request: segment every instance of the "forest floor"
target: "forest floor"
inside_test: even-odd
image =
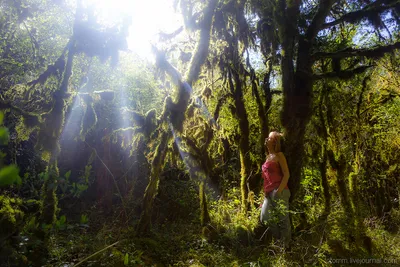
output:
[[[327,219],[332,224],[329,228],[326,223],[315,224],[307,229],[294,233],[290,248],[286,250],[274,242],[259,241],[255,234],[249,232],[243,236],[243,232],[239,228],[229,229],[232,225],[228,226],[225,230],[206,237],[201,233],[201,228],[198,222],[189,222],[185,219],[153,225],[151,232],[146,236],[136,236],[134,226],[126,226],[118,220],[118,216],[113,216],[114,221],[110,223],[110,217],[94,213],[89,216],[88,222],[84,224],[77,222],[64,222],[52,235],[49,242],[50,256],[47,266],[119,266],[278,266],[400,266],[400,237],[397,224],[400,217],[392,221],[392,225],[396,224],[395,230],[390,232],[384,229],[383,220],[375,221],[371,219],[363,223],[367,226],[367,235],[372,239],[372,255],[365,249],[340,239],[347,234],[342,232],[335,237],[330,229],[334,229],[335,218]]]

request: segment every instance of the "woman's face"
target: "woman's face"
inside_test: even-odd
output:
[[[269,135],[269,137],[265,139],[265,146],[266,148],[270,148],[274,147],[276,138],[276,134],[273,132],[272,131]]]

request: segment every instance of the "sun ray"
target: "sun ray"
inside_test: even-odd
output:
[[[128,43],[129,50],[137,54],[141,57],[148,60],[152,59],[151,44],[157,43],[159,38],[158,34],[161,32],[173,32],[183,25],[183,22],[180,14],[175,12],[173,6],[173,1],[169,0],[150,0],[146,1],[134,0],[86,0],[85,2],[86,6],[93,6],[99,21],[100,22],[107,25],[112,25],[125,16],[132,18],[132,23],[129,30]]]

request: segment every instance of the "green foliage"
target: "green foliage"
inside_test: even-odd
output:
[[[19,168],[14,165],[9,165],[11,166],[2,167],[4,168],[0,169],[0,186],[4,186],[14,184],[12,183],[21,184],[22,181],[20,176],[19,175]]]
[[[13,183],[20,185],[22,182],[21,178],[19,175],[19,169],[16,165],[12,164],[13,165],[5,166],[1,166],[0,164],[0,187],[3,187],[8,185],[15,184]],[[9,137],[8,130],[6,127],[0,126],[0,145],[4,145],[8,143]],[[0,125],[3,125],[4,113],[0,112]],[[1,152],[0,157],[0,162],[1,162],[4,156]]]
[[[24,213],[21,209],[22,204],[22,200],[18,198],[12,198],[4,195],[0,195],[0,240],[3,240],[13,234],[17,232],[20,227],[21,229],[21,223],[24,217]]]
[[[66,223],[66,217],[67,216],[63,215],[55,222],[55,228],[58,230],[65,230],[67,226]]]
[[[9,133],[7,128],[5,127],[0,127],[0,145],[4,145],[8,143],[9,137]],[[4,117],[4,113],[2,112],[0,112],[0,125],[4,124],[3,123]]]
[[[258,208],[261,198],[256,197],[254,203],[252,203],[251,208],[247,215],[244,215],[241,211],[241,197],[240,192],[236,187],[228,189],[226,194],[225,199],[210,202],[210,213],[211,221],[217,231],[222,237],[223,242],[228,242],[229,239],[236,247],[238,249],[248,245],[254,241],[253,231],[259,224],[260,210],[254,206],[255,204]]]
[[[88,224],[89,220],[87,215],[86,214],[82,214],[80,220],[80,224],[84,225]]]
[[[29,237],[29,241],[21,241],[17,251],[25,255],[32,253],[32,247],[51,248],[48,265],[76,264],[76,260],[92,254],[121,237],[130,236],[124,242],[93,258],[92,265],[129,266],[173,265],[178,266],[304,266],[329,265],[328,258],[338,256],[366,257],[368,251],[353,236],[363,230],[373,243],[373,257],[399,257],[399,251],[389,247],[396,247],[399,220],[398,204],[399,150],[400,146],[399,53],[395,52],[379,60],[369,56],[355,56],[361,46],[366,49],[397,40],[395,15],[397,11],[383,4],[384,15],[370,14],[362,20],[352,17],[376,6],[367,7],[368,1],[338,1],[327,13],[333,19],[344,18],[341,24],[317,32],[315,37],[302,43],[309,33],[308,29],[324,6],[312,1],[303,1],[297,18],[287,14],[300,1],[219,1],[215,17],[202,21],[212,13],[202,11],[205,5],[204,1],[178,1],[187,27],[191,31],[189,40],[180,37],[159,45],[167,47],[166,57],[184,72],[188,70],[189,81],[200,78],[193,86],[194,93],[202,97],[208,116],[200,113],[193,99],[184,123],[180,152],[171,147],[176,156],[184,155],[183,161],[163,165],[170,129],[162,138],[162,145],[157,146],[161,135],[157,130],[164,114],[162,102],[171,107],[171,81],[154,79],[154,67],[129,53],[121,53],[120,65],[111,67],[100,63],[110,59],[116,64],[119,50],[124,49],[128,23],[117,18],[115,29],[99,23],[90,7],[79,8],[67,1],[20,0],[2,2],[0,18],[0,62],[1,108],[7,110],[7,127],[0,127],[0,144],[5,153],[1,153],[0,184],[3,193],[0,197],[0,238],[15,233],[25,224],[21,238]],[[259,62],[271,61],[273,71],[269,80],[263,80],[266,71],[257,70],[254,79],[264,104],[270,100],[261,91],[268,82],[273,92],[268,116],[269,129],[282,129],[280,115],[284,102],[295,91],[294,105],[305,103],[314,96],[312,124],[300,138],[291,140],[294,153],[288,169],[304,158],[301,174],[303,179],[293,206],[292,219],[295,228],[292,251],[286,254],[277,244],[262,244],[252,233],[258,227],[259,209],[255,208],[263,197],[257,195],[246,217],[240,212],[241,198],[238,188],[240,178],[239,143],[242,136],[238,119],[234,116],[236,105],[227,82],[228,70],[234,75],[240,73],[233,87],[241,82],[245,107],[242,112],[248,114],[249,150],[240,156],[250,160],[253,175],[259,173],[259,162],[264,159],[259,138],[261,134],[258,110],[248,78],[252,75],[243,53],[250,49]],[[90,179],[99,173],[99,162],[90,160],[84,168],[75,161],[65,167],[58,144],[63,127],[65,132],[69,130],[64,122],[65,110],[81,109],[71,103],[77,92],[86,97],[76,136],[94,143],[101,159],[108,152],[102,149],[111,136],[104,136],[103,131],[114,134],[111,139],[125,148],[132,147],[131,155],[111,158],[108,163],[118,185],[124,184],[128,191],[152,181],[143,204],[148,216],[143,226],[148,227],[151,218],[154,225],[146,238],[131,237],[134,231],[125,225],[137,224],[137,210],[132,209],[123,220],[115,201],[111,210],[92,207],[101,214],[109,211],[113,216],[95,217],[84,208],[91,205],[97,182]],[[327,189],[332,196],[331,214],[324,214],[323,191],[320,168],[325,150],[333,154],[326,164],[328,184]],[[37,198],[38,184],[42,185],[41,218],[36,215],[27,218],[29,205],[17,197]],[[62,192],[60,202],[82,197],[80,210],[71,210],[68,203],[62,203],[63,214],[79,214],[74,225],[73,217],[57,216],[58,207],[57,188]],[[64,75],[66,45],[72,38],[76,43],[72,76]],[[341,80],[335,75],[344,70],[375,64],[374,70]],[[194,178],[218,181],[220,188],[200,189],[200,210],[196,181],[187,181],[188,173]],[[300,120],[308,106],[303,106],[288,115],[296,120],[292,130],[302,132],[307,122]],[[41,153],[46,161],[58,159],[65,175],[60,175],[57,162],[52,162],[47,171],[36,177],[36,173],[43,171],[42,162],[36,162],[31,155]],[[197,47],[191,66],[177,62],[178,54],[185,54],[193,47]],[[343,189],[347,190],[353,212],[345,213],[339,200]],[[49,238],[48,244],[41,244],[28,235],[42,228]],[[329,72],[332,78],[319,79],[309,91],[301,91],[303,83]],[[148,163],[143,154],[154,160],[152,178],[140,171]],[[57,94],[61,81],[68,82],[67,94],[63,99]],[[330,56],[318,59],[318,53],[349,53],[345,58]],[[199,27],[204,32],[203,41],[196,43],[192,41]],[[87,147],[77,139],[77,153],[87,154]],[[290,88],[294,83],[291,77],[304,79],[299,87]],[[286,57],[297,64],[285,72]],[[219,201],[209,191],[217,191],[226,190]],[[313,64],[303,70],[302,55]],[[202,95],[199,88],[213,88],[209,95]],[[376,37],[371,37],[368,22],[375,27]],[[212,202],[209,208],[210,219],[206,215],[206,198]],[[298,49],[310,45],[310,54],[303,53]],[[303,139],[306,147],[306,155],[297,158],[301,153]],[[4,162],[18,162],[19,166],[2,166]],[[131,193],[132,201],[141,202],[141,197]],[[37,151],[29,147],[38,137]],[[218,108],[219,113],[214,123],[210,118]],[[23,185],[30,190],[8,186],[13,184]],[[25,171],[24,179],[19,178],[18,169]],[[179,110],[177,117],[182,120],[185,110]],[[211,23],[211,31],[203,27],[204,22]],[[233,53],[228,48],[234,43],[237,48]],[[290,37],[290,26],[294,26],[295,33]],[[194,169],[193,157],[200,162]],[[290,179],[301,179],[299,172]],[[287,43],[293,44],[295,50],[286,47]],[[112,143],[110,155],[116,154]],[[385,1],[391,5],[399,5],[394,1]],[[0,112],[0,125],[5,116]],[[340,178],[344,187],[337,187]],[[277,2],[288,5],[282,9]],[[24,262],[18,265],[36,265]],[[200,224],[208,224],[202,230]],[[177,171],[170,166],[181,168]]]

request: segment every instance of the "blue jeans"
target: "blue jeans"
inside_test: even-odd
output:
[[[277,195],[276,190],[270,192],[265,196],[261,211],[260,219],[262,223],[268,225],[274,238],[282,240],[287,247],[291,237],[291,228],[289,214],[289,199],[291,194],[289,189],[284,189],[281,193]]]

